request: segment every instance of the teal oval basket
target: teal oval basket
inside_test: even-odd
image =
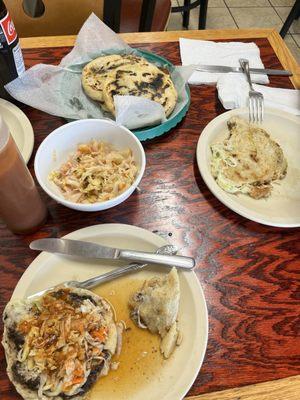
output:
[[[183,118],[186,114],[189,108],[190,102],[190,92],[188,84],[186,84],[185,89],[188,101],[180,111],[176,115],[172,116],[172,115],[163,123],[159,125],[151,127],[147,127],[142,129],[133,130],[132,132],[137,136],[140,141],[148,140],[160,136],[169,131],[177,125]],[[169,61],[163,57],[147,51],[139,49],[135,49],[141,56],[145,58],[150,62],[160,65],[169,67],[170,69],[174,68],[173,64]]]

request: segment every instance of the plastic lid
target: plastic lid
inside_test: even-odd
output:
[[[9,129],[6,123],[0,114],[0,151],[4,148],[8,141],[9,137],[10,134]]]

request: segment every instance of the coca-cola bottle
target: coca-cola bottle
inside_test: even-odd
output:
[[[9,95],[4,88],[5,84],[13,80],[25,71],[24,62],[16,30],[4,3],[2,0],[0,0],[0,97],[10,99]]]

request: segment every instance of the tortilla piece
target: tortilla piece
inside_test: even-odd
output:
[[[108,373],[111,359],[117,348],[117,325],[114,320],[114,313],[109,304],[102,298],[87,290],[76,288],[59,287],[45,295],[31,300],[12,301],[7,304],[3,315],[4,327],[3,342],[7,363],[7,373],[19,394],[26,400],[48,399],[55,400],[64,400],[68,398],[75,400],[80,400],[84,399],[92,385],[99,377]]]

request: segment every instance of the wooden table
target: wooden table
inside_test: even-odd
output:
[[[165,136],[144,144],[147,158],[147,168],[138,193],[134,193],[126,202],[110,210],[92,214],[76,212],[57,204],[43,193],[50,212],[47,224],[36,234],[23,237],[16,237],[0,224],[0,250],[1,280],[0,289],[1,311],[9,299],[18,280],[26,268],[37,255],[28,248],[28,243],[37,238],[62,236],[74,230],[94,224],[115,222],[137,225],[169,237],[172,243],[183,249],[183,253],[197,258],[197,274],[204,290],[208,307],[210,328],[207,352],[201,371],[189,393],[190,398],[211,400],[234,399],[252,400],[281,399],[288,400],[300,398],[300,369],[299,275],[300,267],[300,234],[298,229],[287,230],[260,225],[241,217],[225,207],[212,195],[200,177],[195,158],[195,150],[199,135],[206,124],[224,110],[218,101],[215,86],[193,86],[191,90],[192,101],[187,116],[178,126]],[[300,70],[278,33],[272,30],[228,30],[224,31],[196,31],[126,34],[120,35],[127,41],[137,47],[148,49],[164,56],[174,63],[180,64],[178,37],[185,37],[214,40],[231,40],[254,41],[260,46],[263,63],[269,68],[288,68],[295,73],[291,81],[286,77],[271,77],[271,86],[287,88],[300,85]],[[74,36],[21,39],[27,68],[39,62],[57,63],[70,49],[74,42]],[[24,111],[32,122],[35,133],[35,151],[46,135],[65,122],[62,118],[55,117],[23,105]],[[1,370],[0,381],[0,397],[5,400],[20,399],[6,377],[3,349],[0,353]],[[29,165],[33,173],[33,156]]]

